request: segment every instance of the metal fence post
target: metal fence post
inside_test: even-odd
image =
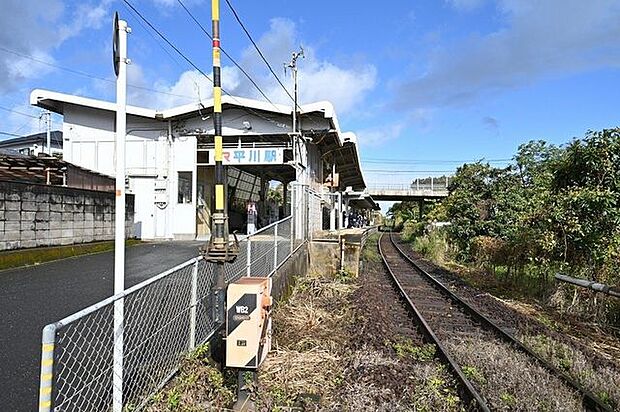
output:
[[[51,324],[44,327],[42,335],[42,346],[41,367],[40,382],[39,405],[39,412],[48,412],[51,410],[53,385],[53,372],[54,350],[56,330],[55,324]]]
[[[251,255],[251,235],[246,238],[247,247],[247,251],[246,268],[246,276],[250,277],[251,275],[251,262],[252,264]]]
[[[190,320],[189,343],[189,351],[193,350],[196,346],[196,317],[197,295],[197,289],[198,267],[199,262],[197,258],[193,265],[191,283],[190,310]]]
[[[291,253],[294,248],[298,229],[297,220],[298,209],[297,200],[298,197],[297,186],[296,184],[292,185],[293,190],[292,205],[292,209],[295,212],[290,215],[292,216],[291,223]]]
[[[277,240],[278,236],[278,229],[279,223],[276,223],[274,227],[274,263],[273,272],[275,276],[275,274],[277,267],[278,244]]]

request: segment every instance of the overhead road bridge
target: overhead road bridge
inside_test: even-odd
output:
[[[365,192],[369,195],[376,201],[419,201],[444,198],[448,196],[448,190],[445,182],[439,182],[431,184],[417,184],[414,182],[411,184],[391,184],[387,183],[383,184],[369,184]]]

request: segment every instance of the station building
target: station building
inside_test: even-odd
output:
[[[246,232],[246,208],[252,203],[258,212],[258,228],[289,215],[292,209],[306,208],[299,216],[305,220],[309,234],[324,229],[338,229],[346,225],[345,209],[350,205],[360,210],[378,208],[373,200],[363,193],[365,183],[361,169],[357,141],[354,134],[341,132],[333,107],[328,101],[302,105],[298,115],[298,134],[292,134],[292,108],[240,97],[223,96],[223,118],[224,164],[228,166],[227,201],[230,231]],[[126,168],[127,191],[135,196],[134,234],[143,239],[206,239],[210,234],[214,181],[213,100],[162,110],[127,106]],[[115,103],[38,89],[31,92],[31,104],[63,115],[62,145],[63,159],[73,164],[110,176],[115,175]],[[283,208],[268,199],[270,188],[283,198]]]

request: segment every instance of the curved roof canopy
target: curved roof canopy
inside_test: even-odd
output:
[[[319,147],[324,159],[335,163],[341,179],[341,185],[345,187],[350,186],[357,190],[365,189],[365,184],[361,168],[356,135],[350,132],[342,133],[332,103],[325,101],[321,101],[300,106],[299,118],[302,132],[304,137],[308,138]],[[44,108],[63,115],[67,106],[77,106],[111,112],[116,112],[116,103],[40,89],[34,89],[30,95],[30,104]],[[162,110],[158,110],[128,105],[126,109],[128,115],[163,121],[169,121],[181,120],[213,111],[213,98],[203,101]],[[268,115],[272,116],[279,115],[284,118],[292,115],[292,107],[265,102],[236,96],[224,95],[222,101],[223,108],[230,107],[242,108],[257,116]],[[286,135],[290,134],[292,129],[290,124],[283,125],[280,134]]]

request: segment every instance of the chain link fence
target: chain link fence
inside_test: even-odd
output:
[[[162,387],[177,370],[180,361],[187,352],[210,339],[218,328],[211,317],[211,294],[215,281],[215,266],[199,256],[57,322],[46,326],[43,331],[41,374],[40,411],[110,411],[113,403],[113,363],[115,343],[114,324],[114,305],[121,300],[124,306],[122,389],[124,410],[139,409],[147,403],[150,396]],[[304,243],[308,233],[306,228],[296,226],[297,216],[290,216],[264,228],[239,242],[239,257],[231,264],[225,264],[225,277],[227,284],[245,276],[271,276]],[[299,198],[307,195],[308,190],[301,187],[293,198],[303,204]],[[292,209],[299,212],[304,207]],[[307,214],[300,218],[307,220]]]

